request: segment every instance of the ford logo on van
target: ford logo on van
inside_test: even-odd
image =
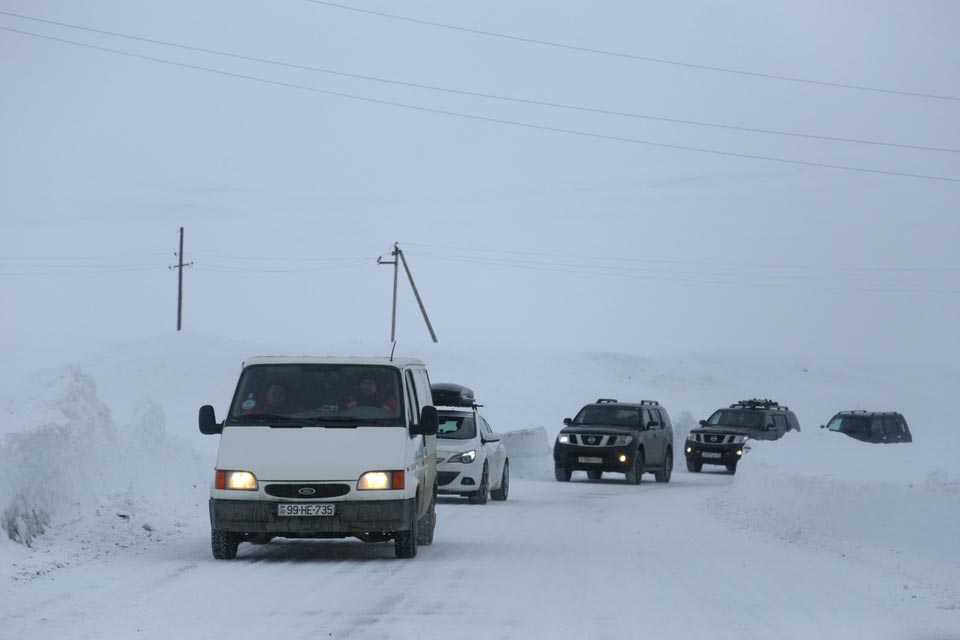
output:
[[[311,496],[316,493],[316,489],[309,487],[303,487],[298,490],[298,494],[304,496]]]

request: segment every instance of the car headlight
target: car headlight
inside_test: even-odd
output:
[[[403,489],[405,484],[405,475],[403,470],[396,470],[394,471],[373,471],[367,472],[360,476],[357,485],[357,490],[392,490]]]
[[[258,483],[254,474],[248,471],[226,470],[217,470],[215,477],[215,489],[256,491],[258,488]]]
[[[565,434],[562,434],[558,436],[558,443],[563,444],[569,444],[570,439],[569,435]]]
[[[633,441],[633,436],[616,436],[614,443],[613,442],[614,446],[625,446],[629,444]]]
[[[447,463],[461,463],[468,464],[473,462],[476,458],[476,451],[473,450],[466,452],[455,455],[448,459]]]

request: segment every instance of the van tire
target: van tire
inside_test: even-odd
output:
[[[419,534],[418,519],[414,517],[412,529],[405,531],[396,532],[395,537],[395,554],[397,558],[404,559],[410,559],[416,557],[417,553]]]
[[[236,558],[238,548],[240,540],[240,534],[217,530],[211,530],[211,545],[213,557],[218,560],[232,560]]]
[[[487,462],[484,462],[484,464],[481,476],[479,489],[469,497],[469,502],[472,504],[487,504],[489,495],[489,467]]]
[[[509,490],[509,460],[504,461],[504,467],[499,488],[491,492],[491,499],[498,501],[507,501]]]
[[[418,524],[418,537],[417,541],[418,545],[431,545],[433,541],[436,524],[436,493],[434,493],[428,512],[421,518]]]

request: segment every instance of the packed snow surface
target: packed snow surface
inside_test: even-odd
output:
[[[378,345],[254,345],[189,334],[134,343],[7,381],[0,396],[0,525],[1,637],[68,638],[110,637],[203,638],[228,634],[303,637],[597,637],[708,635],[717,638],[960,638],[960,479],[953,465],[960,450],[957,434],[943,418],[944,401],[960,381],[959,370],[877,360],[825,361],[737,354],[636,355],[518,350],[493,346],[400,348],[398,355],[422,357],[434,381],[460,382],[474,388],[494,429],[504,432],[515,474],[508,502],[476,506],[454,498],[441,500],[436,542],[411,561],[396,561],[390,544],[365,545],[356,541],[279,541],[260,547],[242,544],[237,562],[216,562],[210,557],[206,503],[218,438],[198,434],[195,411],[210,402],[222,417],[243,359],[256,353],[383,355]],[[658,399],[674,418],[677,467],[671,483],[628,486],[614,473],[592,483],[579,472],[568,485],[553,481],[549,449],[565,418],[598,397]],[[686,431],[716,408],[752,396],[773,397],[797,411],[803,429],[776,442],[753,443],[735,477],[710,467],[700,475],[683,471],[681,447]],[[818,429],[836,410],[856,408],[903,411],[916,441],[906,445],[870,445]],[[30,371],[29,362],[15,362],[13,370]]]

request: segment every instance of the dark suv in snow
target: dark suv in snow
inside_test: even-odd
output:
[[[750,399],[734,404],[727,408],[717,410],[706,420],[700,420],[701,428],[690,431],[684,447],[688,472],[701,472],[703,464],[722,465],[734,474],[745,449],[745,444],[750,440],[777,440],[790,430],[800,431],[799,423],[795,415],[789,408],[771,400]]]
[[[612,399],[599,399],[596,403],[585,405],[573,419],[567,418],[554,446],[555,476],[558,481],[569,481],[574,470],[585,470],[590,479],[600,479],[604,472],[624,473],[627,484],[639,484],[644,473],[653,473],[657,482],[669,482],[673,465],[673,432],[668,412],[655,401],[645,400],[638,403],[622,403]]]
[[[837,414],[831,419],[827,425],[820,427],[836,432],[842,433],[852,438],[871,443],[887,443],[912,442],[912,437],[905,419],[902,414],[894,412],[871,412],[860,410],[854,411],[844,411]]]

